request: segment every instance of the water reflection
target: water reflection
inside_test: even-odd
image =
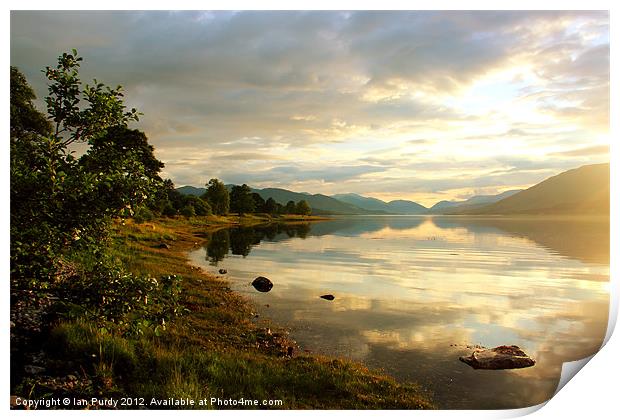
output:
[[[253,246],[257,245],[264,240],[274,242],[296,237],[305,239],[309,233],[311,228],[309,223],[285,224],[276,224],[272,224],[255,227],[239,227],[228,229],[222,229],[211,233],[207,236],[208,242],[204,248],[207,256],[206,259],[212,265],[217,265],[229,252],[233,255],[248,256]]]
[[[401,380],[417,381],[434,393],[439,405],[446,408],[515,408],[540,403],[551,396],[558,382],[562,362],[588,356],[600,347],[607,323],[609,265],[609,226],[606,220],[553,220],[541,218],[379,217],[358,217],[313,224],[225,230],[213,233],[206,248],[206,259],[212,264],[223,264],[228,270],[235,289],[251,297],[262,309],[261,314],[291,328],[293,336],[304,349],[361,360],[370,366],[383,369]],[[475,371],[457,360],[473,343],[491,347],[504,344],[517,344],[537,360],[536,366],[516,371]],[[274,287],[268,294],[261,294],[248,285],[259,274],[273,279]],[[192,259],[204,261],[205,253],[203,249],[192,254]],[[318,296],[332,293],[336,299],[328,302]]]

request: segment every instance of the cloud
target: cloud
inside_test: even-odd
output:
[[[583,148],[568,150],[557,152],[551,153],[552,156],[568,157],[572,157],[576,156],[580,157],[584,156],[601,155],[609,155],[609,145],[597,145]]]
[[[404,188],[434,177],[443,169],[455,188],[471,177],[473,159],[482,167],[501,169],[497,162],[516,156],[530,155],[549,171],[584,161],[585,157],[558,152],[565,148],[586,149],[605,141],[609,126],[609,16],[607,12],[515,11],[324,12],[318,11],[175,12],[157,11],[11,11],[11,64],[22,69],[40,97],[47,92],[40,69],[53,63],[61,52],[76,47],[84,58],[82,77],[125,86],[127,103],[145,113],[138,126],[146,132],[166,166],[166,174],[176,182],[204,184],[204,177],[217,174],[246,182],[276,182],[283,187],[304,186],[320,192],[377,191],[379,186],[395,189],[412,199],[417,188]],[[423,189],[440,194],[451,186],[447,184]],[[526,178],[514,178],[513,185],[522,185]],[[229,165],[234,160],[236,175]]]
[[[301,168],[298,166],[278,166],[255,170],[250,173],[240,173],[237,171],[230,170],[222,172],[222,177],[231,182],[241,183],[243,179],[252,179],[255,184],[259,185],[266,182],[271,183],[278,186],[293,182],[301,182],[310,180],[322,183],[334,183],[348,180],[369,174],[374,174],[382,172],[387,169],[383,167],[367,165],[359,165],[355,166],[342,166],[314,168]]]

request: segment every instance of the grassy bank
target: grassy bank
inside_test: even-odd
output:
[[[174,274],[182,277],[182,301],[188,312],[167,325],[165,331],[128,337],[120,336],[110,329],[102,329],[81,320],[65,321],[56,324],[42,345],[46,358],[46,374],[21,385],[17,390],[22,397],[54,396],[90,399],[94,397],[130,397],[150,408],[166,408],[153,402],[163,402],[170,398],[189,398],[196,402],[195,408],[258,408],[246,403],[211,405],[210,398],[218,398],[222,401],[246,399],[259,401],[259,408],[432,408],[429,400],[416,385],[399,384],[389,377],[369,370],[359,364],[312,354],[301,354],[285,332],[254,316],[252,304],[230,289],[223,278],[211,275],[188,263],[187,252],[208,241],[209,232],[230,224],[248,225],[266,223],[267,216],[222,218],[165,219],[139,224],[129,222],[114,225],[111,251],[132,272],[154,276]],[[282,400],[271,405],[268,400]],[[206,399],[209,404],[197,405]]]

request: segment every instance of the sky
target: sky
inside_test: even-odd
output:
[[[530,186],[560,172],[586,164],[609,162],[609,16],[607,12],[515,11],[394,11],[390,12],[294,11],[198,12],[133,11],[11,11],[11,65],[19,67],[41,98],[48,92],[41,68],[54,64],[61,53],[76,48],[84,60],[80,74],[86,83],[94,78],[109,85],[123,84],[127,106],[137,108],[144,114],[135,126],[145,132],[165,166],[162,176],[171,178],[176,185],[202,186],[214,176],[228,183],[246,183],[256,188],[275,187],[313,193],[334,194],[351,192],[383,199],[409,199],[429,207],[439,200],[455,200]]]

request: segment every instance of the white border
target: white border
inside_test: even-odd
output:
[[[618,128],[613,116],[618,115],[617,104],[617,34],[614,7],[616,2],[599,0],[579,1],[558,1],[530,0],[493,2],[480,0],[465,1],[436,0],[431,2],[425,1],[383,0],[379,2],[364,2],[348,0],[281,1],[192,1],[182,0],[174,2],[149,1],[141,0],[132,2],[113,0],[102,3],[87,3],[75,1],[10,1],[3,3],[8,7],[2,18],[4,54],[3,71],[5,81],[2,85],[3,132],[5,136],[4,150],[0,155],[3,166],[1,187],[2,197],[8,197],[8,147],[6,141],[8,129],[8,66],[10,46],[10,9],[21,10],[45,10],[51,7],[62,10],[137,9],[144,10],[166,9],[260,10],[318,9],[329,10],[363,9],[370,10],[406,9],[429,10],[449,9],[454,10],[610,10],[611,32],[611,138],[617,138]],[[585,417],[600,419],[615,417],[617,413],[617,382],[620,364],[616,356],[620,351],[620,345],[617,337],[611,335],[617,318],[618,306],[618,264],[613,257],[610,262],[612,303],[610,307],[610,317],[605,346],[592,359],[575,380],[569,381],[547,404],[519,410],[411,412],[407,411],[381,411],[381,416],[409,418],[413,416],[428,418],[501,418],[514,417],[531,413],[531,418],[546,419]],[[201,412],[184,412],[183,416],[202,419],[213,416],[219,419],[235,419],[241,417],[257,417],[282,418],[292,416],[296,418],[314,418],[318,413],[314,411],[236,412]],[[618,145],[612,144],[611,151],[612,210],[611,229],[611,256],[619,255],[618,240],[618,171],[616,167],[619,151]],[[2,245],[5,258],[1,261],[5,287],[0,297],[6,318],[8,314],[8,297],[9,211],[7,205],[1,209],[4,227]],[[31,412],[9,411],[7,400],[3,408],[12,416],[44,416],[51,419],[78,416],[114,416],[111,412],[84,412],[70,411],[48,412]],[[8,372],[9,364],[8,350],[9,346],[8,328],[1,329],[4,372]],[[337,411],[322,411],[320,417],[335,418],[347,414]],[[365,411],[355,411],[354,416],[362,418],[373,417],[380,413]],[[149,417],[167,418],[171,413],[160,411],[149,411]],[[5,375],[5,381],[2,385],[3,394],[9,399],[9,375]],[[9,324],[5,317],[4,325]]]

